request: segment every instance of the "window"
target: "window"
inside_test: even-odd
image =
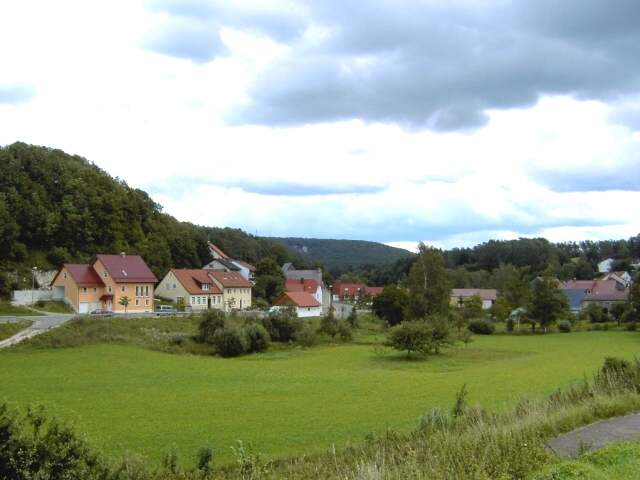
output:
[[[108,286],[108,293],[112,293],[112,287],[110,286]]]
[[[63,278],[66,279],[67,279],[67,273],[65,273],[67,272],[63,273]]]
[[[103,277],[106,278],[108,277],[108,272],[105,270],[103,273]]]
[[[93,290],[94,293],[97,293],[97,288],[94,287]]]
[[[126,289],[124,285],[121,287],[121,292],[124,293],[125,293]]]
[[[202,285],[202,290],[206,291],[207,290],[209,289],[209,285],[205,283],[203,284]]]
[[[145,299],[145,305],[148,306],[149,304],[149,299],[147,299],[149,298]]]
[[[83,293],[87,293],[87,288],[85,287],[83,287]]]
[[[191,299],[191,303],[192,305],[195,304],[195,297],[192,296]]]
[[[179,305],[183,305],[184,303],[184,297],[180,296],[179,295],[176,299],[176,303]]]
[[[136,297],[140,296],[140,287],[138,286],[136,286]]]
[[[149,294],[149,286],[145,286],[145,296],[147,296],[148,298]]]
[[[176,284],[174,283],[172,288],[175,289],[177,288]]]
[[[137,297],[135,300],[135,305],[138,306],[139,304],[139,300]]]

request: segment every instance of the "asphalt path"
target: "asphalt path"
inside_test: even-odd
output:
[[[73,314],[47,314],[36,316],[6,316],[0,317],[0,323],[16,322],[22,320],[28,320],[32,321],[32,325],[26,329],[7,339],[0,341],[0,349],[9,347],[17,344],[27,339],[42,333],[50,329],[61,325],[68,321],[76,315]]]

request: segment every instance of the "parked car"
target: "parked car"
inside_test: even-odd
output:
[[[99,316],[104,316],[109,317],[113,315],[113,312],[105,309],[97,309],[90,312],[90,315]]]
[[[160,305],[156,310],[156,315],[160,316],[161,315],[172,315],[177,313],[177,309],[173,306],[171,305]]]

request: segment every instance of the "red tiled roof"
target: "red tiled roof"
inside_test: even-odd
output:
[[[239,274],[241,273],[235,272],[229,272],[218,270],[207,270],[208,274],[217,280],[223,287],[228,288],[250,288],[254,285]]]
[[[564,289],[578,289],[591,290],[594,288],[596,281],[594,280],[569,280],[564,282],[563,281],[561,288]]]
[[[629,301],[629,289],[618,290],[620,289],[615,289],[613,290],[607,290],[595,291],[592,293],[587,295],[583,298],[583,302],[594,301]]]
[[[222,251],[222,250],[211,242],[209,240],[208,245],[209,249],[215,252],[223,258],[226,259],[230,258]]]
[[[97,273],[92,267],[91,265],[85,264],[64,264],[63,266],[77,285],[83,287],[87,287],[104,286],[104,284]],[[60,272],[58,272],[57,277]]]
[[[187,291],[189,293],[195,295],[207,295],[220,294],[222,293],[219,288],[209,276],[210,270],[196,269],[173,269],[171,270],[178,280]],[[208,284],[210,287],[206,290],[202,289],[203,284]]]
[[[364,293],[366,288],[365,284],[355,283],[336,283],[333,287],[333,293],[337,294],[343,296],[341,295],[357,296],[360,292]]]
[[[479,296],[483,300],[490,300],[495,301],[497,298],[497,290],[493,289],[452,289],[451,296],[458,298],[469,298],[475,296]]]
[[[289,305],[293,305],[299,307],[317,307],[322,305],[310,294],[305,292],[284,292],[274,301],[274,305],[280,306]]]
[[[156,283],[157,279],[141,257],[137,255],[110,255],[98,254],[95,260],[100,260],[114,281],[118,283]]]
[[[384,288],[385,287],[371,287],[367,286],[366,288],[365,286],[365,291],[366,295],[373,297],[378,295],[382,293]]]
[[[285,283],[285,290],[291,292],[306,292],[311,294],[315,294],[319,286],[318,282],[314,280],[310,279],[288,279]]]

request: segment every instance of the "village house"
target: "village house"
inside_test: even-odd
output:
[[[346,301],[368,299],[372,298],[382,293],[384,287],[371,287],[361,283],[352,283],[338,282],[332,287],[333,301]]]
[[[612,305],[616,303],[628,303],[629,293],[628,285],[624,280],[617,275],[611,274],[607,274],[603,279],[593,280],[571,280],[562,282],[560,287],[568,300],[571,311],[578,312],[591,303],[597,304],[609,311]]]
[[[311,294],[321,305],[323,298],[322,291],[322,287],[316,280],[300,278],[301,279],[287,279],[285,282],[285,291],[290,292],[305,292]]]
[[[274,312],[287,307],[294,307],[299,318],[317,317],[322,315],[322,304],[314,296],[309,293],[302,291],[290,292],[292,291],[285,291],[278,297],[274,301],[270,311]]]
[[[208,242],[208,247],[213,259],[212,261],[203,267],[205,269],[218,270],[230,272],[238,272],[244,278],[249,281],[254,281],[255,267],[249,263],[231,258],[217,246],[210,242]]]
[[[57,272],[51,283],[55,298],[63,298],[68,305],[77,313],[89,313],[94,310],[103,309],[117,313],[129,312],[133,313],[152,312],[154,308],[154,287],[157,279],[140,256],[122,253],[118,255],[108,255],[98,254],[91,264],[64,264]]]
[[[497,298],[497,290],[493,289],[483,289],[466,288],[462,289],[452,289],[450,299],[450,304],[453,306],[461,307],[467,299],[478,295],[482,301],[482,308],[485,310],[491,309]]]
[[[292,263],[285,263],[282,267],[282,272],[285,278],[286,282],[291,282],[290,285],[294,285],[294,281],[304,280],[302,281],[314,282],[321,287],[320,296],[316,297],[321,304],[324,312],[329,310],[331,299],[329,290],[323,281],[322,269],[296,269]],[[291,287],[295,289],[300,287]]]
[[[171,269],[159,283],[156,292],[158,297],[172,301],[178,305],[184,305],[187,310],[204,310],[214,308],[227,312],[236,309],[246,309],[251,307],[252,301],[252,290],[253,284],[236,271],[213,270],[209,269]]]

